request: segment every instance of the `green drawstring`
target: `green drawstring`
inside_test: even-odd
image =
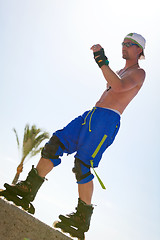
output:
[[[87,118],[91,112],[91,115],[89,121],[89,132],[91,132],[91,123],[92,117],[96,109],[96,107],[93,108],[93,109],[89,111],[85,118],[83,123],[81,124],[83,125],[87,124],[86,123]],[[105,141],[107,137],[107,135],[104,135],[104,136],[96,149],[93,154],[92,157],[95,158],[101,147]],[[90,163],[93,170],[102,188],[102,189],[106,189],[106,188],[102,181],[96,172],[93,165],[93,160],[90,160]]]
[[[93,158],[95,158],[103,144],[107,138],[107,135],[105,134],[97,147],[92,155]],[[93,160],[90,160],[91,166],[100,184],[103,189],[107,189],[106,188],[102,181],[99,177],[95,170],[94,169],[93,164]]]
[[[91,113],[90,120],[89,120],[89,132],[91,132],[91,121],[93,114],[95,111],[96,110],[96,107],[94,107],[93,109],[89,111],[84,120],[84,123],[81,124],[84,125],[86,124],[86,119],[87,119],[87,117],[89,116],[90,113]],[[92,113],[91,113],[92,112]]]
[[[86,120],[88,116],[92,110],[90,110],[88,114],[86,116],[84,120],[84,123],[81,124],[84,125],[86,124]]]
[[[91,114],[89,122],[89,132],[91,132],[91,121],[94,111],[95,113],[96,108],[94,108]]]
[[[106,188],[102,181],[96,172],[93,166],[93,160],[90,160],[91,166],[100,184],[103,190],[104,188],[106,191]]]

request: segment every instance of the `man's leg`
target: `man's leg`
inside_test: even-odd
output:
[[[67,226],[73,226],[78,229],[81,233],[87,232],[89,230],[91,218],[93,211],[93,206],[91,203],[92,196],[93,192],[93,180],[90,180],[92,181],[82,184],[78,184],[78,191],[79,193],[78,204],[76,208],[76,212],[70,214],[64,215],[59,215],[59,217],[62,222],[67,224]],[[63,227],[62,228],[63,230]]]
[[[54,165],[49,159],[41,158],[37,165],[36,169],[37,169],[39,176],[43,177],[43,178],[53,169]]]
[[[87,183],[82,184],[78,184],[78,188],[79,198],[86,203],[86,204],[91,205],[91,201],[93,193],[93,180]],[[36,168],[38,172],[39,176],[43,177],[44,178],[53,168],[54,167],[52,162],[49,159],[41,158]]]
[[[61,159],[59,157],[63,155],[64,147],[57,137],[53,135],[50,139],[49,142],[47,142],[42,150],[41,154],[41,158],[37,166],[37,168],[32,167],[31,171],[29,172],[27,177],[25,181],[21,181],[16,184],[17,185],[12,186],[8,185],[8,186],[12,192],[13,192],[17,195],[25,198],[29,202],[33,201],[39,189],[45,180],[45,176],[55,167],[59,165],[61,163]]]
[[[93,193],[93,179],[92,181],[82,184],[78,184],[78,188],[79,198],[86,203],[86,204],[91,205],[91,201]],[[49,159],[41,158],[36,168],[38,172],[39,176],[44,177],[50,172],[53,168],[54,167],[52,162]]]
[[[79,198],[83,201],[88,205],[91,205],[91,201],[93,193],[93,180],[94,176],[91,172],[90,170],[90,166],[89,166],[80,160],[81,159],[75,158],[74,167],[72,170],[75,175],[78,185]]]
[[[75,158],[75,161],[73,171],[75,174],[78,185],[79,198],[78,199],[78,204],[76,208],[76,212],[70,214],[64,215],[59,215],[60,221],[65,222],[68,226],[72,226],[77,227],[79,231],[83,233],[88,231],[90,226],[90,222],[93,211],[93,204],[92,206],[91,202],[93,191],[93,178],[94,178],[93,174],[91,174],[90,170],[90,166],[87,165],[77,158]]]
[[[91,205],[91,203],[93,192],[93,187],[94,189],[93,184],[93,180],[87,183],[82,184],[78,184],[78,186],[79,198],[88,205]]]

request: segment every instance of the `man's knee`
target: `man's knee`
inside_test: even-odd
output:
[[[45,145],[41,152],[41,155],[43,158],[51,160],[54,166],[54,167],[59,165],[61,163],[61,159],[58,157],[63,155],[63,152],[65,148],[63,144],[60,141],[57,136],[53,135],[50,139]]]
[[[84,162],[77,158],[75,158],[74,167],[72,170],[74,174],[75,172],[76,179],[78,184],[83,184],[91,181],[94,177],[94,176],[92,173],[91,175],[90,166],[84,163]]]

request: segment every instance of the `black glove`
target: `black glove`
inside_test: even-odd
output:
[[[100,50],[101,51],[93,52],[94,56],[94,58],[96,62],[100,68],[104,65],[107,65],[108,67],[109,63],[108,59],[105,55],[104,50],[102,47]]]

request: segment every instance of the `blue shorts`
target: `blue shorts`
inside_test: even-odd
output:
[[[86,112],[82,115],[76,118],[67,125],[67,126],[60,130],[56,131],[53,135],[56,135],[63,144],[65,148],[63,151],[63,153],[71,154],[76,152],[75,157],[79,159],[89,166],[91,165],[90,162],[92,159],[94,167],[98,167],[100,161],[105,150],[112,144],[119,129],[120,125],[120,115],[114,111],[106,108],[95,107],[91,110]]]

